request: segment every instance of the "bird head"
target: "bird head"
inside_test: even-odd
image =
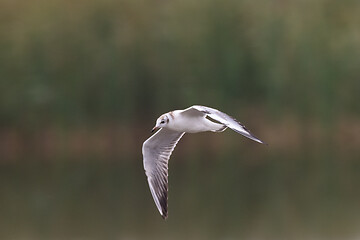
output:
[[[157,131],[156,130],[166,126],[169,122],[169,119],[167,115],[165,114],[161,116],[157,119],[155,126],[152,130],[151,132]]]

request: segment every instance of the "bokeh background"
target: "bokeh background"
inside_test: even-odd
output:
[[[78,0],[74,1],[52,0],[0,0],[0,239],[267,239],[360,239],[360,2],[353,0],[255,0],[175,0],[171,1],[119,0]],[[170,163],[169,219],[165,222],[159,215],[150,194],[143,169],[141,147],[159,115],[171,110],[185,108],[194,104],[202,104],[223,110],[238,119],[269,145],[259,145],[229,130],[221,134],[207,133],[185,135],[175,150]]]

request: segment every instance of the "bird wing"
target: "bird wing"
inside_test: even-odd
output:
[[[143,143],[142,151],[143,155],[143,162],[145,171],[152,196],[159,211],[163,218],[167,218],[167,203],[168,181],[168,162],[171,155],[176,145],[181,138],[184,134],[184,132],[179,132],[163,128],[154,134]]]
[[[250,132],[244,125],[239,122],[234,118],[216,109],[204,106],[196,105],[194,105],[182,111],[183,114],[187,114],[191,116],[196,116],[197,114],[201,114],[205,116],[205,115],[216,121],[217,121],[226,126],[230,128],[236,132],[242,135],[259,143],[266,144],[266,143],[262,141]]]

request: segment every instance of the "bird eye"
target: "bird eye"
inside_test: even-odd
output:
[[[164,124],[166,122],[163,120],[162,119],[161,124]]]

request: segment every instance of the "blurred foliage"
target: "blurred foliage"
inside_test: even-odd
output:
[[[0,123],[4,126],[17,126],[36,128],[49,123],[69,124],[113,119],[127,123],[151,112],[163,112],[172,108],[183,108],[193,104],[202,104],[217,107],[224,106],[225,110],[235,105],[243,107],[255,104],[264,106],[276,115],[289,111],[299,116],[330,119],[339,114],[359,114],[360,70],[360,2],[351,0],[281,1],[250,0],[219,1],[215,0],[205,1],[133,1],[115,0],[66,1],[54,0],[48,1],[0,0]]]
[[[151,197],[139,159],[118,159],[113,162],[104,162],[100,159],[79,163],[76,157],[70,162],[64,159],[56,165],[44,163],[25,163],[17,165],[8,165],[0,167],[0,188],[2,193],[0,197],[1,223],[0,239],[206,239],[342,239],[357,239],[359,235],[359,214],[360,188],[359,173],[360,162],[353,157],[348,157],[338,162],[334,171],[328,171],[323,163],[329,157],[324,153],[304,159],[302,155],[284,156],[280,154],[269,156],[261,164],[255,151],[242,152],[240,160],[237,156],[239,151],[210,154],[204,147],[200,155],[188,154],[179,155],[178,148],[171,162],[169,189],[169,217],[165,222],[160,216]],[[183,161],[182,157],[191,161]]]

